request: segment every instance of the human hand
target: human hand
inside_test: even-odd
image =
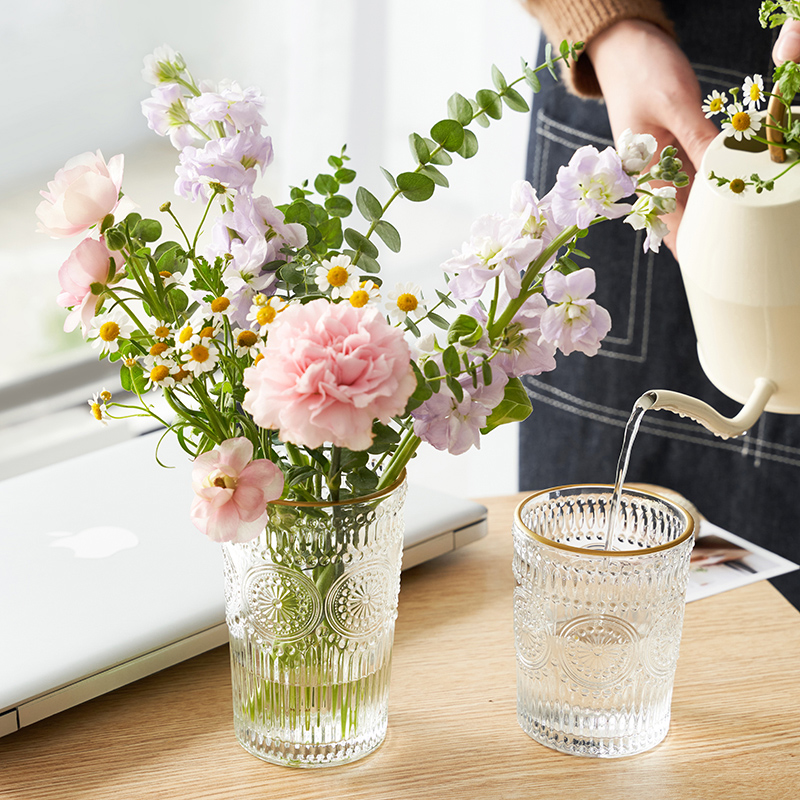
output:
[[[622,20],[603,32],[588,43],[586,52],[595,70],[605,101],[615,141],[624,130],[629,128],[635,133],[649,133],[656,138],[660,150],[669,145],[676,146],[685,172],[693,178],[708,144],[719,132],[715,125],[705,117],[701,109],[701,92],[697,78],[686,57],[674,41],[656,25],[639,20]],[[677,191],[677,211],[663,218],[671,232],[663,241],[674,254],[676,235],[688,193],[688,187]]]
[[[800,22],[793,20],[787,20],[782,26],[780,32],[773,48],[772,54],[774,63],[778,66],[786,61],[800,61]]]

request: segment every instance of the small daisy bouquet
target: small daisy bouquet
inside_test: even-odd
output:
[[[783,162],[790,153],[796,154],[783,171],[769,179],[762,179],[757,173],[746,178],[738,176],[730,178],[712,173],[709,177],[720,186],[726,186],[735,194],[740,194],[751,188],[757,193],[772,190],[775,181],[800,163],[796,155],[800,150],[800,121],[792,113],[791,102],[800,88],[800,65],[790,60],[774,68],[772,92],[766,90],[762,74],[747,76],[741,87],[733,87],[726,93],[715,90],[705,98],[702,108],[707,118],[720,116],[722,132],[735,141],[774,149],[773,161]],[[795,0],[763,0],[758,17],[762,27],[776,27],[791,19],[800,21],[800,3]],[[768,102],[769,108],[762,110],[762,106]]]
[[[504,108],[526,113],[528,105],[514,86],[521,81],[537,92],[540,71],[574,58],[579,45],[564,45],[535,69],[522,62],[522,76],[511,83],[494,67],[493,88],[480,90],[472,100],[455,93],[448,102],[448,114],[424,135],[409,136],[415,168],[395,175],[383,170],[389,187],[383,200],[362,186],[351,192],[356,177],[344,149],[328,158],[328,171],[291,189],[281,205],[256,192],[256,181],[273,159],[272,140],[264,134],[263,99],[258,89],[195,81],[181,55],[164,46],[145,59],[144,78],[155,86],[142,105],[149,126],[179,150],[175,193],[205,207],[198,230],[186,231],[167,202],[159,210],[175,234],[164,238],[162,222],[141,216],[122,191],[123,155],[105,161],[100,151],[72,158],[49,185],[37,210],[41,229],[53,237],[85,236],[61,266],[59,304],[69,310],[65,330],[79,328],[100,356],[119,363],[122,385],[135,401],[117,402],[105,391],[89,402],[97,420],[144,413],[156,417],[194,459],[192,521],[217,541],[248,541],[264,529],[267,502],[280,498],[304,501],[356,499],[393,484],[423,441],[456,455],[479,445],[481,436],[502,424],[524,419],[532,408],[519,377],[556,368],[556,352],[595,355],[611,324],[608,313],[590,298],[595,288],[594,271],[578,267],[580,239],[599,221],[618,218],[645,232],[644,248],[657,250],[667,229],[661,217],[675,209],[675,186],[688,182],[673,148],[666,148],[652,169],[656,140],[626,132],[616,148],[582,147],[560,171],[555,187],[543,199],[523,180],[513,186],[509,211],[476,220],[467,243],[445,263],[442,290],[426,298],[415,284],[384,285],[380,277],[380,247],[399,252],[402,239],[386,215],[395,200],[422,202],[448,183],[443,171],[455,157],[472,158],[479,148],[473,127],[501,118]],[[153,397],[163,396],[170,413],[159,412]],[[359,227],[345,222],[355,210],[362,219]]]

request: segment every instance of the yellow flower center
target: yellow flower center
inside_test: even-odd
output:
[[[193,334],[193,330],[190,325],[182,329],[179,335],[179,342],[183,344],[187,342],[191,338]]]
[[[121,361],[125,367],[131,368],[137,365],[136,358],[131,356],[127,356]]]
[[[749,93],[751,101],[756,101],[760,99],[761,95],[761,90],[757,84],[751,85]]]
[[[176,382],[181,382],[190,377],[192,375],[188,371],[183,369],[184,368],[180,368],[174,373],[173,377]]]
[[[418,301],[414,294],[408,293],[402,293],[397,300],[397,306],[402,312],[408,313],[415,310],[418,306]]]
[[[102,412],[102,408],[100,404],[96,402],[91,404],[91,413],[96,421],[101,421],[103,417]]]
[[[112,394],[108,390],[104,390],[100,392],[100,397],[103,402],[109,402],[112,398]]]
[[[199,363],[203,363],[209,359],[210,355],[208,348],[201,344],[198,344],[191,348],[189,354],[191,359]]]
[[[369,302],[369,295],[367,291],[363,290],[357,290],[350,296],[349,300],[352,306],[359,308],[363,307]]]
[[[172,277],[172,273],[168,271],[164,270],[165,271],[160,271],[159,274],[162,278],[168,278]]]
[[[722,108],[722,97],[716,97],[711,100],[708,105],[708,110],[715,113],[720,111]]]
[[[273,322],[276,316],[276,310],[269,305],[260,307],[256,315],[256,319],[259,325],[263,326]]]
[[[732,192],[736,194],[742,193],[745,188],[745,182],[739,178],[735,178],[730,181],[729,187]]]
[[[264,357],[263,353],[259,352],[256,356],[253,362],[255,366],[257,364],[264,359]]]
[[[212,312],[217,313],[221,313],[225,311],[229,308],[230,304],[230,300],[225,297],[219,297],[214,299],[211,303],[211,308]]]
[[[200,331],[200,338],[213,338],[214,334],[214,330],[213,326],[207,326]]]
[[[168,345],[163,342],[155,342],[148,351],[151,356],[159,356],[168,350]]]
[[[340,287],[346,284],[349,274],[346,268],[339,266],[335,266],[330,269],[327,274],[327,282],[333,287]]]
[[[162,365],[157,365],[151,370],[150,375],[150,380],[155,383],[162,381],[169,376],[169,370],[166,366]]]
[[[258,340],[257,335],[252,331],[246,330],[239,333],[237,337],[237,344],[241,347],[252,347]]]
[[[750,115],[745,111],[735,113],[730,121],[735,130],[740,132],[748,130],[751,122]]]
[[[99,338],[107,342],[112,342],[119,336],[120,332],[119,325],[113,321],[109,321],[102,324],[99,330]]]
[[[170,329],[166,326],[161,325],[156,327],[154,331],[154,335],[156,338],[163,339],[168,338],[170,334]]]

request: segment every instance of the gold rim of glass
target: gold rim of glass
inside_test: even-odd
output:
[[[319,508],[338,507],[366,503],[370,502],[390,494],[398,488],[406,480],[406,469],[404,468],[400,475],[392,484],[385,488],[371,494],[339,501],[305,501],[277,500],[268,502],[267,506],[284,506],[296,508]]]
[[[603,550],[577,547],[548,539],[532,531],[522,519],[521,513],[523,508],[534,499],[543,495],[568,490],[585,490],[610,495],[614,490],[613,486],[606,484],[574,484],[548,488],[528,495],[516,506],[514,518],[520,529],[537,541],[554,548],[582,555],[620,558],[645,555],[671,549],[681,544],[694,535],[694,519],[691,513],[683,506],[676,502],[656,493],[637,489],[625,489],[622,496],[653,498],[681,512],[686,518],[686,530],[673,541],[652,547],[632,550]],[[579,496],[578,491],[564,496]]]

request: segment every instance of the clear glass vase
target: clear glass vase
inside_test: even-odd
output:
[[[630,755],[650,749],[665,737],[669,728],[673,682],[680,644],[693,531],[692,517],[682,508],[654,495],[627,489],[623,495],[610,549],[604,549],[613,487],[571,486],[537,493],[519,504],[514,524],[515,632],[517,663],[517,714],[520,725],[534,740],[560,751],[583,756],[614,757]]]
[[[245,544],[225,544],[226,614],[230,638],[235,733],[240,744],[253,755],[272,763],[301,767],[335,765],[363,757],[379,746],[386,735],[392,648],[400,580],[406,487],[403,476],[392,487],[352,503],[271,503],[268,526],[258,538]]]

